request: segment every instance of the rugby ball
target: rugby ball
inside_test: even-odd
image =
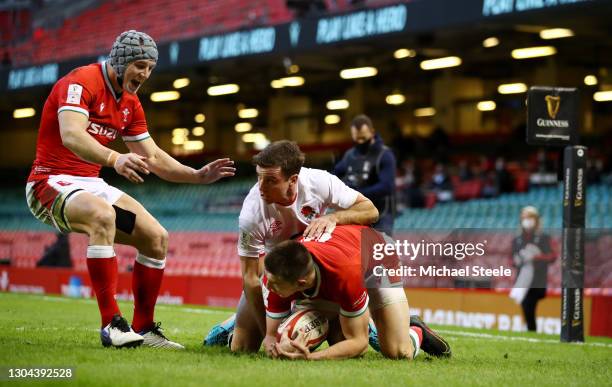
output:
[[[315,349],[326,340],[329,330],[329,324],[327,318],[317,311],[313,309],[304,309],[294,313],[284,320],[282,324],[278,327],[276,338],[283,348],[289,351],[295,349],[291,344],[282,340],[284,331],[287,330],[288,338],[295,339],[300,334],[306,335],[307,339],[307,347],[311,350]]]

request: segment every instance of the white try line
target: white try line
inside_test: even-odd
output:
[[[192,308],[188,307],[184,307],[180,305],[172,306],[162,304],[158,304],[155,309],[161,310],[170,310],[187,313],[202,314],[230,314],[235,313],[231,310],[223,311],[223,310]],[[58,302],[77,302],[90,304],[97,302],[93,299],[73,298],[58,297],[52,296],[32,296],[35,297],[39,297],[45,301]]]
[[[15,330],[19,332],[24,332],[53,331],[62,331],[60,332],[69,331],[79,331],[94,332],[98,332],[101,330],[99,329],[83,327],[64,327],[66,326],[58,327],[27,327],[21,326],[23,327],[15,327]]]
[[[452,336],[468,337],[475,339],[481,339],[503,341],[520,341],[551,344],[562,344],[559,340],[535,338],[511,336],[507,336],[464,331],[444,330],[440,330],[438,329],[435,331]],[[586,342],[584,343],[570,343],[576,345],[583,345],[588,346],[607,347],[612,348],[612,343],[590,342]]]
[[[220,310],[206,309],[192,308],[184,307],[178,306],[180,307],[171,307],[163,305],[157,305],[155,309],[162,309],[178,311],[187,313],[202,314],[231,314],[235,312],[231,310],[224,311]]]

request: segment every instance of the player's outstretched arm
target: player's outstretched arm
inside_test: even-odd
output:
[[[233,161],[227,158],[216,160],[197,170],[188,166],[182,164],[161,149],[157,145],[150,137],[144,140],[136,142],[125,142],[130,151],[146,158],[146,164],[149,170],[161,178],[168,181],[180,183],[209,184],[214,182],[222,178],[233,176],[235,172]]]
[[[340,315],[339,319],[341,327],[345,340],[340,341],[326,349],[311,353],[306,345],[306,340],[305,335],[299,335],[295,340],[291,340],[291,343],[299,352],[287,352],[279,345],[275,346],[281,357],[292,359],[321,360],[328,360],[353,358],[361,355],[367,350],[368,344],[368,325],[370,316],[367,310],[362,315],[355,317],[347,317]]]

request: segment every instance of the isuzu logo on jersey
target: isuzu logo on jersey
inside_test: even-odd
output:
[[[100,125],[92,122],[88,128],[87,129],[88,132],[93,135],[97,135],[106,137],[112,140],[116,138],[117,134],[117,130],[113,128]]]

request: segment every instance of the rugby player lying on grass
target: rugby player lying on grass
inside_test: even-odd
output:
[[[361,251],[363,232],[367,226],[336,226],[333,232],[318,240],[293,240],[282,242],[273,248],[264,258],[265,273],[262,283],[266,312],[266,335],[263,346],[268,356],[310,360],[350,358],[360,356],[368,349],[368,323],[371,315],[377,328],[381,352],[385,357],[395,359],[414,359],[421,348],[430,355],[448,357],[451,353],[449,344],[426,325],[416,316],[410,317],[407,298],[402,287],[381,287],[366,289],[364,284]],[[290,341],[296,351],[289,351],[276,342],[276,332],[283,319],[290,315],[293,300],[297,309],[306,307],[320,311],[330,319],[329,348],[312,353],[306,346],[303,334]]]

